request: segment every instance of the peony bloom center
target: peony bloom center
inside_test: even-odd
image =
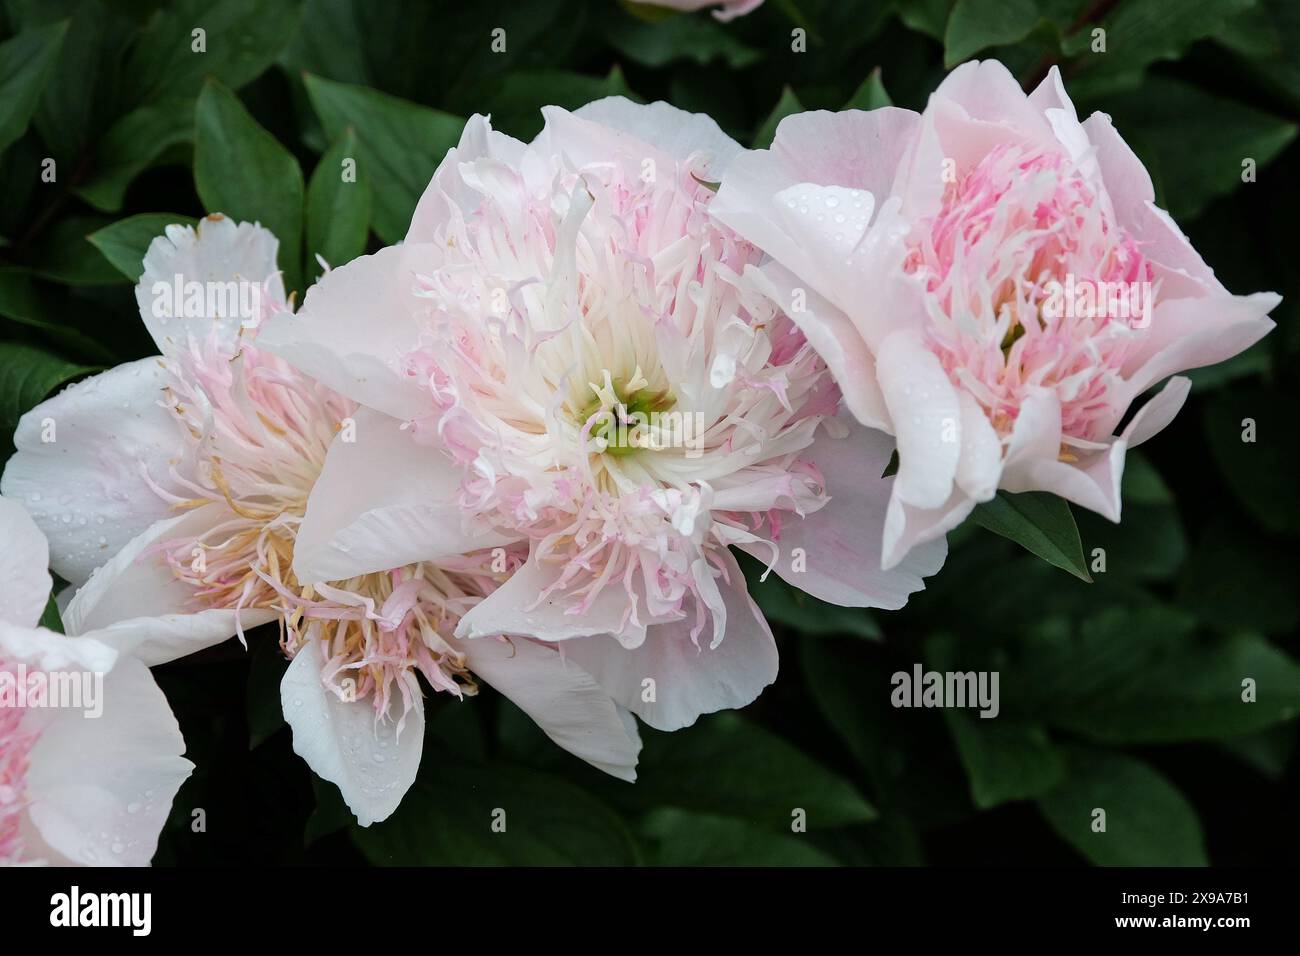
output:
[[[1153,271],[1132,236],[1119,226],[1109,205],[1075,163],[1061,152],[1000,145],[946,187],[939,211],[913,228],[905,269],[924,278],[931,298],[927,338],[955,386],[967,389],[983,407],[999,435],[1011,433],[1026,388],[1054,389],[1060,401],[1064,441],[1094,442],[1106,437],[1116,418],[1112,391],[1126,357],[1149,323],[1155,295]]]
[[[441,410],[434,423],[416,423],[416,436],[433,427],[462,470],[462,505],[530,541],[535,559],[555,570],[554,582],[541,597],[567,593],[570,614],[582,614],[611,587],[626,593],[624,623],[678,620],[695,610],[697,636],[720,604],[714,578],[726,573],[718,549],[753,540],[761,527],[778,534],[781,512],[813,512],[826,501],[816,469],[798,459],[824,415],[834,412],[839,395],[823,364],[787,317],[745,297],[738,277],[760,254],[708,217],[713,192],[702,181],[702,155],[647,176],[639,163],[595,163],[576,170],[557,156],[544,180],[501,166],[474,181],[484,198],[471,213],[439,225],[441,258],[417,282],[431,309],[424,341],[404,358],[405,373],[426,384]],[[720,641],[725,614],[714,613],[714,642]]]
[[[372,698],[377,714],[386,715],[393,693],[400,694],[405,714],[421,693],[415,672],[423,673],[432,687],[459,695],[476,691],[463,656],[448,640],[461,616],[503,579],[510,566],[488,552],[470,556],[459,562],[423,563],[329,583],[299,584],[292,569],[296,535],[332,440],[341,429],[354,427],[355,404],[302,375],[280,359],[247,343],[233,361],[208,345],[192,344],[179,360],[162,360],[171,377],[164,399],[186,437],[188,470],[173,465],[173,476],[192,496],[184,499],[157,489],[181,513],[207,507],[220,516],[197,532],[164,539],[152,551],[191,589],[194,609],[273,610],[280,614],[281,648],[290,658],[315,639],[325,644],[324,682],[344,701]]]

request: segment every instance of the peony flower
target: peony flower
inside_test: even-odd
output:
[[[707,8],[716,7],[712,15],[719,20],[725,22],[753,11],[762,4],[763,0],[632,0],[639,5],[651,6],[682,11],[693,12]]]
[[[192,770],[176,720],[144,663],[118,654],[109,644],[118,636],[104,631],[73,639],[38,625],[51,589],[47,541],[20,504],[0,498],[0,539],[5,542],[0,568],[5,590],[0,598],[0,865],[149,865],[175,795]]]
[[[256,625],[278,621],[281,650],[292,660],[281,685],[282,704],[298,751],[318,775],[337,784],[362,826],[390,815],[414,779],[424,742],[423,695],[417,674],[433,689],[460,698],[476,693],[479,678],[512,699],[560,745],[609,773],[632,780],[640,743],[630,720],[580,667],[564,664],[556,650],[528,640],[461,642],[453,634],[459,620],[508,576],[524,557],[471,542],[434,562],[413,559],[379,542],[380,559],[364,573],[344,573],[304,582],[295,574],[302,518],[315,496],[336,494],[332,481],[381,498],[387,488],[418,483],[421,474],[391,461],[372,463],[358,449],[406,442],[379,417],[305,376],[257,345],[257,327],[289,313],[275,265],[278,240],[259,226],[211,215],[195,229],[173,225],[149,247],[136,293],[142,316],[162,355],[124,365],[66,389],[22,418],[14,440],[18,450],[3,474],[3,493],[26,502],[54,545],[53,568],[80,588],[64,613],[70,634],[130,621],[130,649],[149,664],[160,663],[223,641]],[[333,478],[320,478],[328,462]]]
[[[405,480],[358,482],[329,462],[304,519],[294,570],[301,582],[370,572],[394,549],[406,559],[440,560],[473,542],[526,549],[527,563],[461,619],[456,634],[470,641],[505,632],[555,644],[619,702],[658,729],[688,726],[702,713],[748,704],[777,675],[777,648],[730,549],[749,551],[808,594],[843,605],[898,608],[944,560],[944,543],[921,549],[893,572],[881,572],[878,545],[891,479],[880,479],[893,449],[886,436],[838,420],[839,393],[824,364],[789,318],[741,287],[739,277],[761,254],[709,218],[713,181],[741,151],[709,118],[611,97],[572,113],[548,107],[544,131],[528,146],[495,131],[475,115],[420,200],[406,242],[332,271],[309,293],[298,316],[266,326],[261,344],[340,392],[389,416],[389,428],[360,434],[353,453],[376,470]]]
[[[1237,297],[1226,291],[1167,214],[1154,205],[1151,178],[1102,113],[1080,124],[1056,69],[1027,97],[1001,63],[965,63],[946,78],[920,115],[901,109],[798,114],[782,122],[771,150],[742,155],[729,169],[712,214],[771,255],[774,261],[745,271],[747,279],[790,313],[828,362],[857,420],[897,436],[900,463],[883,539],[885,568],[895,564],[917,544],[941,537],[997,491],[1047,490],[1116,521],[1120,519],[1120,482],[1126,449],[1152,437],[1173,419],[1189,392],[1189,379],[1176,376],[1124,424],[1129,407],[1148,389],[1178,371],[1220,362],[1252,345],[1274,325],[1266,315],[1281,300],[1271,292]]]

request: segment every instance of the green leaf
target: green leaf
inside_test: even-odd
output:
[[[104,217],[72,215],[59,220],[43,234],[32,253],[33,264],[31,268],[36,275],[56,283],[72,286],[100,286],[121,283],[121,276],[96,250],[88,240],[89,235],[105,225]]]
[[[114,355],[108,348],[61,318],[61,309],[67,309],[66,299],[49,295],[34,281],[30,272],[20,267],[0,266],[0,316],[39,331],[42,337],[57,345],[63,350],[98,364],[114,364]]]
[[[167,226],[173,224],[193,225],[198,221],[191,217],[168,213],[143,213],[118,221],[91,234],[88,239],[119,272],[132,282],[137,282],[143,271],[142,261],[152,240],[164,234]]]
[[[93,171],[85,181],[74,188],[74,193],[101,211],[116,212],[122,208],[127,189],[139,174],[152,167],[171,147],[194,140],[195,102],[193,98],[168,98],[146,104],[121,117],[109,128],[97,146]]]
[[[94,367],[80,365],[66,361],[41,349],[20,343],[0,342],[0,437],[0,459],[7,459],[17,421],[23,414],[42,401],[54,390],[69,380],[99,370]]]
[[[937,712],[896,708],[891,705],[892,677],[899,669],[899,662],[886,657],[887,647],[859,641],[850,642],[830,640],[800,642],[801,662],[810,695],[832,728],[869,775],[873,795],[885,814],[904,813],[919,826],[941,826],[961,820],[969,811],[966,777],[950,743],[950,735]]]
[[[1015,494],[1000,492],[991,500],[976,506],[970,518],[978,525],[1015,542],[1052,565],[1067,571],[1083,581],[1091,582],[1083,554],[1078,530],[1067,502],[1055,495],[1044,492],[1027,492]]]
[[[894,0],[900,18],[909,29],[925,34],[936,40],[942,41],[953,0]]]
[[[65,633],[60,614],[54,595],[51,593],[40,619],[38,625],[61,634]]]
[[[947,20],[943,37],[945,66],[950,69],[988,47],[1014,43],[1026,38],[1040,20],[1040,13],[1036,0],[957,0]]]
[[[662,808],[651,813],[640,827],[640,832],[649,844],[648,862],[654,866],[683,867],[706,866],[836,866],[836,861],[813,844],[809,836],[789,833],[782,834],[726,817]]]
[[[634,100],[638,99],[626,83],[620,68],[616,64],[604,78],[565,70],[545,69],[512,70],[487,80],[479,87],[472,90],[469,98],[461,101],[463,107],[480,103],[488,104],[492,117],[493,127],[525,141],[532,139],[543,127],[542,107],[554,105],[573,111],[590,102],[610,96],[622,96]]]
[[[312,104],[330,140],[337,143],[352,126],[357,138],[359,176],[368,177],[372,183],[384,185],[373,192],[373,229],[383,242],[391,244],[405,237],[414,208],[446,151],[457,143],[465,121],[458,117],[409,102],[367,88],[338,83],[308,74],[303,77]]]
[[[1277,534],[1300,533],[1300,449],[1295,439],[1289,402],[1279,402],[1276,391],[1256,386],[1245,386],[1219,392],[1205,405],[1204,428],[1212,459],[1237,500],[1264,529]]]
[[[1187,544],[1178,511],[1173,498],[1160,475],[1140,452],[1129,450],[1126,455],[1122,482],[1123,520],[1117,525],[1090,511],[1082,511],[1078,518],[1080,535],[1084,554],[1092,556],[1096,548],[1102,548],[1105,558],[1105,574],[1121,575],[1127,579],[1167,579],[1179,570],[1187,554]]]
[[[313,274],[315,255],[321,256],[332,268],[344,265],[364,252],[368,236],[371,210],[371,183],[357,162],[357,141],[353,128],[349,127],[344,134],[322,158],[311,178],[307,196],[307,274]],[[345,162],[351,170],[350,177],[345,169]]]
[[[1204,531],[1184,572],[1179,590],[1179,603],[1204,622],[1226,633],[1248,630],[1268,634],[1285,634],[1293,631],[1300,622],[1300,611],[1293,582],[1278,574],[1279,569],[1289,567],[1294,560],[1294,545],[1277,545],[1227,519],[1216,519]]]
[[[1300,727],[1294,722],[1273,726],[1263,731],[1215,742],[1220,749],[1242,761],[1270,781],[1281,781],[1286,773],[1300,733]]]
[[[1066,767],[1041,724],[1016,719],[1000,713],[1001,689],[1013,689],[999,681],[993,697],[995,709],[985,710],[977,707],[965,708],[947,707],[942,711],[969,779],[972,800],[977,808],[986,809],[1008,801],[1038,797],[1060,783]],[[959,651],[964,647],[953,634],[945,632],[932,636],[925,644],[925,657],[928,667],[947,672],[969,670],[961,665]]]
[[[1106,33],[1106,51],[1104,55],[1090,53],[1091,29],[1084,29],[1066,38],[1062,45],[1067,56],[1079,56],[1088,73],[1103,72],[1130,78],[1139,77],[1147,65],[1156,61],[1177,59],[1197,40],[1218,35],[1228,21],[1254,5],[1257,0],[1127,0],[1115,7],[1102,23]]]
[[[1220,738],[1252,732],[1289,719],[1300,713],[1300,666],[1261,637],[1244,633],[1220,639],[1196,635],[1194,619],[1173,609],[1154,605],[1143,608],[1111,608],[1092,616],[1074,633],[1043,630],[1026,641],[1020,658],[1003,675],[1004,685],[1018,687],[1023,708],[1051,724],[1103,743],[1134,744]],[[1243,701],[1243,680],[1255,681],[1255,702]]]
[[[635,792],[629,796],[644,806],[669,806],[739,818],[752,824],[788,832],[795,808],[806,810],[808,829],[832,827],[875,819],[875,810],[851,784],[776,735],[730,712],[702,717],[694,726],[669,734],[642,730],[644,745]]]
[[[1266,182],[1270,175],[1286,175],[1282,170],[1272,174],[1263,168],[1296,137],[1296,124],[1240,102],[1213,95],[1182,82],[1161,76],[1147,76],[1139,88],[1108,96],[1095,101],[1111,115],[1117,129],[1146,163],[1159,170],[1162,186],[1158,200],[1177,221],[1194,218],[1211,199],[1231,193],[1242,185],[1243,159],[1252,159],[1258,164],[1258,183]]]
[[[883,636],[880,626],[866,609],[843,607],[820,601],[792,587],[772,573],[767,581],[751,580],[749,590],[751,596],[759,606],[768,621],[786,626],[797,632],[807,635],[846,634],[870,640],[880,640]]]
[[[978,713],[947,707],[943,713],[949,725],[960,756],[969,778],[972,799],[977,808],[986,809],[1008,801],[1028,799],[1042,795],[1058,784],[1064,773],[1064,763],[1042,727],[1036,724],[1004,719],[982,719]]]
[[[638,858],[636,845],[620,818],[592,796],[560,777],[503,764],[482,764],[464,761],[445,753],[426,754],[424,760],[432,773],[417,780],[391,818],[367,828],[353,827],[353,839],[370,861],[378,865],[421,866],[545,866],[568,865],[611,866],[634,864]]]
[[[1208,864],[1199,820],[1194,809],[1175,787],[1143,761],[1118,753],[1073,748],[1067,753],[1067,776],[1056,789],[1038,800],[1039,809],[1055,831],[1093,863],[1104,866],[1203,866]],[[1105,812],[1105,832],[1094,832],[1097,809]]]
[[[854,109],[868,111],[887,106],[893,105],[890,97],[884,86],[881,69],[877,66],[868,76],[857,89],[853,95],[844,105],[845,110]]]
[[[296,75],[306,72],[321,74],[331,79],[350,83],[365,84],[368,79],[364,47],[356,41],[363,33],[360,11],[354,0],[307,0],[299,27],[280,56],[280,65]]]
[[[173,0],[151,16],[126,59],[123,74],[127,79],[126,99],[132,106],[163,97],[188,97],[199,93],[205,76],[214,78],[225,87],[236,89],[253,80],[270,66],[293,34],[302,11],[302,0]],[[195,29],[203,29],[204,51],[196,51]]]
[[[304,194],[303,176],[295,157],[253,119],[233,93],[211,80],[204,87],[197,101],[194,177],[199,196],[209,213],[221,213],[238,221],[259,222],[279,238],[279,264],[285,275],[286,292],[302,288],[300,272]]]
[[[763,58],[762,52],[744,43],[730,30],[711,17],[673,16],[655,22],[614,14],[611,18],[605,34],[611,46],[633,61],[652,68],[663,67],[675,61],[688,59],[700,64],[720,60],[732,69],[743,69]]]
[[[25,31],[0,44],[0,153],[24,133],[39,102],[41,95],[61,47],[68,25],[66,21]]]
[[[99,0],[30,0],[7,4],[10,14],[21,24],[20,31],[65,20],[69,25],[32,122],[48,151],[64,169],[73,169],[102,133],[106,123],[118,113],[116,100],[121,54],[135,31],[129,17]]]
[[[774,140],[778,126],[782,120],[789,116],[803,111],[803,107],[797,97],[789,86],[785,86],[777,103],[755,134],[753,140],[753,148],[760,149],[769,148]]]

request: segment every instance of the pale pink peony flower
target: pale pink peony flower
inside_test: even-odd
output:
[[[473,639],[502,632],[559,643],[567,661],[587,669],[616,700],[661,730],[690,725],[700,713],[745,705],[776,677],[777,655],[771,632],[749,596],[732,545],[773,564],[781,576],[819,598],[845,605],[898,608],[944,560],[943,543],[922,549],[895,572],[881,572],[878,545],[891,481],[879,479],[893,449],[885,436],[835,421],[840,396],[825,366],[787,317],[739,287],[739,274],[761,254],[708,217],[712,181],[740,151],[709,118],[610,98],[572,113],[548,107],[545,130],[528,146],[494,131],[483,117],[473,116],[419,203],[406,242],[325,275],[295,318],[267,325],[261,343],[343,393],[392,417],[382,442],[360,436],[355,455],[396,480],[365,483],[327,468],[306,515],[294,567],[301,581],[368,572],[394,550],[410,559],[436,560],[476,544],[527,548],[528,563],[460,620],[457,635]],[[402,423],[406,444],[390,443]]]
[[[753,11],[762,4],[764,0],[632,0],[641,5],[691,12],[709,8],[718,8],[713,10],[713,16],[719,20],[725,22]]]
[[[184,742],[168,704],[143,662],[118,654],[110,645],[121,636],[108,630],[72,639],[38,625],[51,589],[47,541],[20,504],[0,498],[0,580],[4,589],[0,594],[0,865],[61,865],[140,866],[149,864],[175,795],[194,767],[183,758]]]
[[[782,122],[771,150],[749,153],[732,164],[713,209],[713,215],[770,254],[774,261],[745,273],[749,282],[786,308],[831,367],[857,419],[897,436],[900,464],[883,541],[885,568],[897,563],[914,545],[940,537],[1001,488],[1014,492],[1045,489],[1118,522],[1124,452],[1167,426],[1186,398],[1190,380],[1176,376],[1126,423],[1123,418],[1138,397],[1174,372],[1224,361],[1254,343],[1274,325],[1266,315],[1281,300],[1273,294],[1229,295],[1167,214],[1154,205],[1151,178],[1102,113],[1080,124],[1056,69],[1027,97],[1001,63],[987,61],[962,65],[942,83],[921,115],[899,109],[799,114]]]
[[[477,692],[476,676],[512,699],[560,745],[609,773],[632,780],[640,743],[629,717],[578,667],[564,664],[556,650],[528,640],[461,642],[452,633],[461,617],[498,586],[526,555],[479,550],[472,544],[435,562],[416,561],[379,541],[379,560],[365,573],[344,573],[301,583],[294,573],[297,549],[317,546],[299,528],[310,501],[337,480],[362,490],[419,482],[419,474],[392,462],[372,463],[356,451],[386,442],[405,452],[408,444],[382,417],[314,381],[257,345],[257,327],[289,313],[275,265],[278,241],[261,227],[213,215],[193,229],[173,225],[146,254],[136,300],[162,356],[131,363],[70,387],[24,416],[14,437],[18,452],[5,469],[3,492],[26,502],[54,544],[53,567],[80,588],[65,612],[69,634],[129,621],[130,649],[151,665],[191,653],[262,623],[279,621],[281,649],[292,659],[280,691],[296,749],[320,776],[337,784],[363,826],[393,812],[416,775],[425,731],[420,673],[431,688],[459,698]],[[56,441],[42,441],[45,424],[56,427]],[[328,462],[335,477],[317,481]]]

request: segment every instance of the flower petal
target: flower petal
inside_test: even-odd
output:
[[[606,773],[630,782],[636,780],[636,766],[641,746],[635,723],[576,661],[563,659],[559,650],[524,639],[488,638],[461,643],[472,672],[517,705],[558,745]]]
[[[468,526],[468,515],[458,502],[460,474],[447,456],[435,447],[418,444],[396,419],[363,407],[355,415],[355,441],[344,441],[342,433],[333,440],[323,470],[310,494],[307,509],[296,538],[293,566],[298,580],[305,584],[348,579],[357,575],[511,543],[511,537]]]
[[[488,118],[475,113],[467,121],[457,146],[447,152],[418,203],[405,239],[406,244],[436,242],[440,228],[453,214],[453,206],[466,213],[476,207],[481,195],[465,184],[459,170],[460,165],[482,159],[495,159],[514,164],[521,162],[525,145],[509,136],[492,129]]]
[[[148,866],[157,848],[157,841],[178,790],[194,768],[182,755],[186,748],[176,718],[143,662],[122,657],[103,680],[103,714],[94,719],[80,710],[54,709],[31,752],[27,779],[30,819],[44,844],[74,863],[101,866]]]
[[[781,555],[774,569],[784,580],[823,601],[843,606],[897,609],[905,605],[910,594],[924,588],[923,577],[938,572],[947,554],[946,541],[941,539],[916,549],[890,571],[882,570],[883,531],[894,478],[879,478],[888,464],[895,444],[888,435],[853,423],[846,438],[834,438],[823,431],[805,455],[821,471],[830,500],[825,506],[801,519],[792,515],[782,520],[779,544]],[[770,557],[761,546],[748,545],[743,548],[761,561]],[[801,570],[795,570],[794,554],[797,549],[802,554]]]
[[[329,271],[309,290],[298,314],[280,313],[269,318],[258,331],[257,344],[338,392],[399,419],[408,420],[431,414],[435,409],[431,398],[413,378],[399,374],[398,367],[402,354],[416,346],[420,335],[423,301],[414,292],[416,273],[436,267],[438,248],[425,242],[389,247]]]
[[[568,641],[563,645],[564,655],[590,673],[611,696],[657,730],[671,731],[692,725],[701,714],[742,707],[753,701],[777,677],[778,652],[769,627],[747,592],[743,575],[732,558],[728,582],[718,581],[728,615],[725,636],[715,649],[702,639],[698,645],[690,638],[691,620],[651,626],[642,645],[632,650],[603,635]]]
[[[294,749],[319,777],[334,783],[363,828],[391,816],[414,781],[421,759],[424,731],[423,700],[417,698],[398,734],[402,695],[394,694],[390,700],[390,713],[377,720],[373,704],[367,699],[345,702],[324,686],[321,679],[322,645],[319,640],[311,640],[294,656],[281,682],[281,700],[285,718],[292,729]]]
[[[945,503],[951,493],[962,448],[960,431],[961,409],[958,397],[937,357],[926,348],[915,331],[905,330],[887,336],[877,355],[877,371],[898,444],[899,459],[896,492],[903,502],[922,508],[938,507]]]
[[[92,571],[150,525],[170,514],[170,505],[150,488],[146,476],[161,488],[183,494],[168,473],[183,448],[176,420],[160,403],[164,379],[156,357],[128,363],[73,385],[24,414],[13,437],[18,452],[8,461],[0,487],[5,495],[23,503],[49,540],[52,568],[75,586],[84,583]]]
[[[179,224],[168,226],[164,235],[153,239],[143,259],[144,271],[134,291],[142,319],[162,354],[173,355],[192,338],[202,343],[215,333],[221,352],[232,355],[237,351],[243,322],[260,318],[262,310],[242,311],[241,304],[263,294],[282,304],[285,296],[277,265],[278,240],[271,232],[255,223],[236,223],[231,219],[216,213],[201,220],[195,228]],[[194,315],[184,308],[188,283],[202,283],[204,308]],[[175,298],[181,298],[182,309],[177,310]]]
[[[683,161],[703,149],[711,154],[707,174],[719,180],[732,161],[743,152],[742,147],[727,135],[709,115],[688,112],[661,101],[644,104],[635,103],[622,96],[611,96],[590,102],[572,113],[573,117],[629,134],[641,144],[650,145]],[[555,108],[547,108],[542,111],[550,124]]]
[[[1147,334],[1125,364],[1130,401],[1155,383],[1175,373],[1218,363],[1248,348],[1270,331],[1275,323],[1266,315],[1280,303],[1280,297],[1273,293],[1258,293],[1248,296],[1213,296],[1162,301],[1155,308]]]
[[[595,635],[614,636],[627,645],[637,645],[644,639],[647,622],[624,624],[628,595],[617,581],[603,589],[591,606],[579,613],[574,609],[575,605],[559,592],[538,603],[539,596],[556,581],[559,572],[531,556],[505,583],[467,613],[458,624],[455,634],[458,639],[473,639],[503,635],[520,636],[554,642]]]
[[[1176,377],[1170,379],[1164,388],[1138,411],[1122,433],[1122,439],[1131,447],[1135,447],[1153,437],[1169,425],[1185,403],[1191,388],[1191,380],[1185,377]]]
[[[209,505],[156,524],[128,544],[95,573],[64,610],[63,622],[68,635],[94,634],[123,653],[131,654],[151,665],[163,663],[225,641],[237,633],[239,625],[247,630],[276,618],[276,611],[259,609],[235,610],[214,609],[195,611],[192,592],[174,576],[161,560],[142,554],[153,545],[174,538],[195,536],[215,524],[222,514],[222,505]]]
[[[25,509],[15,501],[0,497],[0,539],[6,543],[0,554],[0,581],[4,582],[0,598],[0,621],[22,627],[34,627],[40,619],[47,603],[52,586],[52,580],[48,572],[48,546],[46,540]]]
[[[844,313],[814,291],[806,287],[791,272],[774,262],[768,262],[761,267],[747,266],[744,279],[757,291],[778,305],[792,319],[825,362],[838,385],[847,408],[863,424],[879,429],[888,428],[888,412],[877,380],[875,359],[858,330]],[[802,309],[793,308],[796,289],[803,295]]]
[[[956,484],[977,502],[987,501],[996,493],[1002,466],[1002,446],[999,438],[983,409],[969,393],[962,389],[958,395],[961,411],[961,433],[962,447],[956,475]]]

